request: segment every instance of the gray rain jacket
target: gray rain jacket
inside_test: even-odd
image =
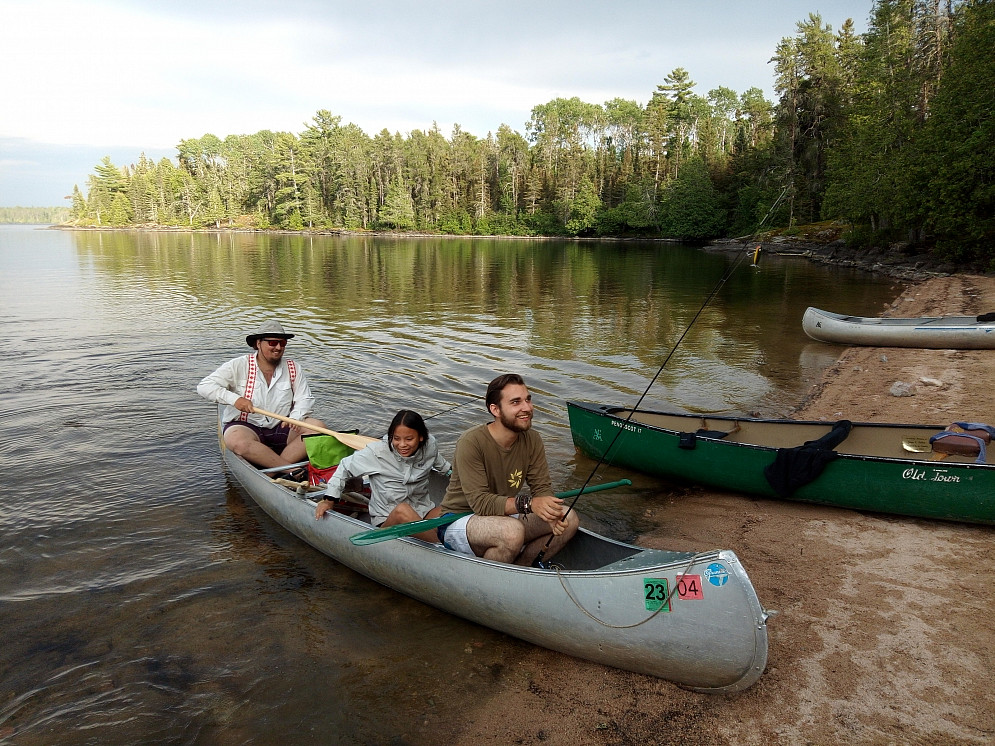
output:
[[[369,508],[372,525],[377,526],[383,523],[395,507],[402,502],[407,502],[422,518],[434,505],[429,495],[429,474],[432,469],[445,474],[452,466],[439,452],[436,440],[430,433],[428,438],[412,456],[403,458],[390,448],[386,434],[381,441],[375,442],[343,459],[328,482],[327,495],[331,498],[340,498],[347,478],[362,476],[369,477],[372,493]]]

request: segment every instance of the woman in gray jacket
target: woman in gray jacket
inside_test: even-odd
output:
[[[429,495],[429,474],[433,469],[444,474],[451,470],[451,464],[439,452],[436,440],[429,432],[421,415],[411,410],[400,410],[393,419],[384,438],[344,458],[328,482],[327,494],[330,498],[319,501],[315,513],[318,520],[333,506],[333,500],[341,497],[346,481],[351,477],[365,476],[369,478],[372,494],[369,507],[373,527],[383,527],[420,520],[435,506]],[[432,530],[414,536],[429,541],[437,541],[436,531]]]

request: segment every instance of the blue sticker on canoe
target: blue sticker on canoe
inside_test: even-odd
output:
[[[721,563],[712,563],[704,570],[704,575],[708,582],[715,586],[720,587],[726,584],[729,578],[729,572]]]

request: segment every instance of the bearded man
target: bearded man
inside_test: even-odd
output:
[[[257,413],[256,408],[322,427],[324,422],[310,416],[316,402],[300,364],[285,357],[287,342],[296,335],[287,333],[279,321],[269,320],[245,337],[246,343],[254,351],[226,362],[200,382],[196,390],[205,399],[225,406],[222,416],[224,444],[228,449],[260,467],[269,468],[299,463],[307,458],[300,427]]]
[[[494,421],[471,428],[456,443],[451,480],[442,503],[433,511],[435,515],[473,511],[471,515],[438,529],[439,538],[449,549],[497,561],[527,565],[545,548],[544,557],[552,557],[574,536],[580,525],[576,512],[568,510],[561,499],[554,496],[544,447],[540,434],[531,429],[533,416],[532,397],[520,375],[504,374],[490,382],[484,401]]]

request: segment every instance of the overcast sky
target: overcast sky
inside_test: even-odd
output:
[[[756,85],[773,101],[773,66],[768,63],[780,38],[794,35],[797,22],[816,12],[836,31],[850,17],[863,33],[873,0],[531,0],[453,1],[271,0],[0,0],[0,68],[3,72],[0,113],[0,206],[61,205],[75,183],[85,190],[86,178],[105,154],[118,165],[134,162],[139,154],[174,157],[178,141],[205,135],[250,134],[264,129],[301,133],[316,111],[326,109],[373,135],[383,129],[404,134],[437,124],[448,137],[454,124],[481,138],[504,123],[524,134],[533,107],[561,96],[601,104],[618,96],[645,104],[672,69],[687,68],[700,96],[721,85],[740,93]]]

